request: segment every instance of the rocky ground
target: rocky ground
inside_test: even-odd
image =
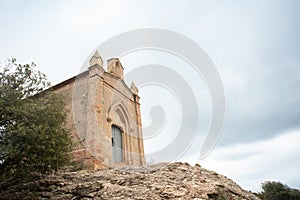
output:
[[[224,176],[200,167],[200,165],[192,166],[185,163],[161,163],[145,166],[126,166],[110,169],[105,169],[98,171],[88,171],[84,170],[73,172],[61,172],[51,175],[46,176],[43,178],[28,182],[22,181],[16,183],[8,180],[0,183],[0,199],[88,199],[152,199],[188,199],[201,200],[205,199],[232,200],[257,200],[258,198],[253,194],[244,190],[231,180]]]

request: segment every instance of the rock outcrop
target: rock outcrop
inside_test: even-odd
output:
[[[37,180],[28,182],[22,181],[15,183],[8,181],[0,182],[0,199],[110,199],[182,199],[187,199],[202,200],[206,199],[251,200],[259,199],[253,194],[244,190],[234,182],[226,177],[215,172],[204,169],[200,165],[192,166],[185,163],[180,163],[164,163],[142,166],[126,166],[96,171],[88,171],[84,170],[73,172],[61,172],[51,175],[49,175]]]

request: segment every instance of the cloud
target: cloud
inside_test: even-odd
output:
[[[216,64],[224,83],[226,95],[227,109],[227,120],[224,129],[223,136],[220,142],[223,145],[235,144],[240,142],[253,141],[272,137],[280,134],[286,130],[299,128],[300,122],[300,110],[297,105],[300,100],[300,93],[295,92],[300,89],[299,46],[299,39],[300,25],[296,19],[299,14],[295,8],[300,4],[296,1],[283,2],[277,1],[273,4],[265,0],[265,2],[248,3],[248,5],[243,3],[215,5],[201,18],[197,21],[198,25],[193,32],[199,34],[198,38],[202,38],[201,42],[205,45],[208,54]]]
[[[280,181],[292,187],[299,188],[300,182],[300,176],[298,172],[300,165],[299,156],[300,158],[300,129],[282,133],[278,136],[267,140],[263,140],[255,142],[217,148],[204,160],[200,163],[205,167],[226,175],[240,184],[245,188],[254,191],[258,191],[262,182],[270,180]]]

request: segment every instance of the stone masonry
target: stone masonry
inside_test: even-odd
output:
[[[67,109],[68,109],[67,125],[71,130],[76,149],[73,153],[75,161],[81,163],[86,167],[95,169],[109,166],[112,167],[120,165],[141,165],[145,164],[144,153],[144,148],[142,136],[142,128],[138,90],[133,81],[130,89],[125,83],[123,79],[123,67],[118,58],[113,58],[107,61],[107,72],[103,67],[103,62],[97,50],[90,60],[90,65],[88,69],[80,74],[54,86],[54,91],[61,94],[65,97]]]

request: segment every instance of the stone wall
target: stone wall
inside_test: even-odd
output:
[[[97,51],[90,61],[90,66],[88,70],[53,87],[56,92],[63,94],[66,100],[66,105],[69,112],[67,118],[68,120],[67,125],[71,130],[76,146],[76,151],[74,151],[74,160],[81,162],[85,165],[95,169],[105,166],[113,166],[130,164],[137,165],[141,165],[145,164],[144,155],[144,148],[142,136],[140,108],[138,91],[133,83],[130,89],[125,83],[123,79],[123,67],[117,58],[110,59],[108,62],[108,73],[104,70],[102,60]],[[118,163],[114,162],[112,158],[112,125],[119,127],[122,132],[122,136],[123,142],[122,146],[124,162]]]

